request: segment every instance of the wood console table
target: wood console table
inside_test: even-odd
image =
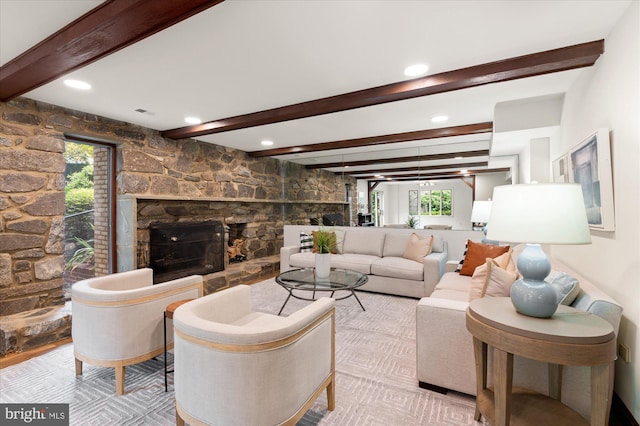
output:
[[[561,305],[551,319],[534,318],[517,313],[508,297],[487,297],[471,301],[466,316],[466,327],[473,336],[477,384],[477,398],[475,419],[479,420],[482,414],[492,425],[527,424],[579,425],[588,423],[583,417],[560,402],[561,394],[562,365],[591,366],[591,426],[607,425],[610,411],[614,376],[614,363],[616,356],[616,337],[612,325],[599,316]],[[532,391],[512,388],[514,354],[536,360],[549,363],[549,396],[544,396]],[[493,363],[494,381],[493,390],[487,387],[487,345],[492,346],[494,355]]]

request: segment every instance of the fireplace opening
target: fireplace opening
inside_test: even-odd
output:
[[[224,247],[224,232],[222,223],[218,221],[200,222],[154,223],[149,225],[149,263],[154,272],[154,284],[195,274],[207,274],[224,270],[224,258],[226,251]]]

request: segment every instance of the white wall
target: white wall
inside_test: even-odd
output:
[[[499,173],[489,173],[476,175],[475,188],[475,200],[488,200],[492,198],[493,190],[495,186],[499,186],[509,184],[511,183],[504,172]]]
[[[471,224],[470,219],[472,203],[472,192],[470,187],[459,179],[436,181],[434,186],[426,187],[419,187],[416,183],[409,184],[395,183],[381,184],[375,189],[384,192],[384,224],[405,224],[409,215],[408,205],[409,195],[409,190],[428,190],[451,189],[453,197],[453,216],[434,216],[427,219],[422,218],[419,227],[429,224],[442,224],[451,225],[452,229],[465,230],[471,229]]]
[[[618,340],[631,349],[631,362],[627,364],[618,358],[616,363],[615,391],[636,419],[640,421],[640,340],[637,335],[640,322],[640,63],[640,2],[635,1],[613,31],[605,40],[605,52],[592,68],[586,69],[567,93],[562,117],[560,142],[551,145],[551,158],[556,158],[581,141],[600,126],[610,128],[615,205],[616,232],[591,231],[592,244],[583,246],[556,246],[551,250],[553,255],[591,278],[594,283],[621,304],[624,310]]]

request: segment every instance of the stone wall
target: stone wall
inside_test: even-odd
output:
[[[165,197],[195,201],[202,199],[216,204],[215,209],[221,209],[229,222],[245,210],[254,223],[256,253],[272,253],[279,249],[280,240],[276,237],[262,247],[261,236],[281,233],[283,223],[308,223],[309,218],[327,212],[343,211],[345,198],[345,183],[355,184],[355,180],[319,170],[307,170],[302,166],[273,159],[254,159],[245,152],[191,140],[178,141],[162,138],[157,131],[47,104],[21,98],[7,103],[0,103],[0,317],[42,307],[63,304],[64,236],[64,162],[65,134],[110,141],[117,147],[117,170],[116,183],[118,196],[134,196],[141,199]],[[263,220],[255,220],[260,214],[243,208],[242,201],[259,200],[267,213],[262,214]],[[101,184],[96,190],[103,191]]]

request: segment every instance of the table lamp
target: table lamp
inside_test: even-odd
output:
[[[517,267],[523,278],[514,283],[511,289],[511,300],[516,310],[521,314],[541,318],[549,318],[555,313],[558,304],[554,289],[544,281],[552,269],[549,261],[540,244],[589,244],[591,240],[581,186],[577,184],[558,183],[560,184],[524,184],[499,186],[494,188],[490,218],[491,226],[488,230],[487,238],[504,242],[526,243],[525,248],[517,259]]]
[[[487,224],[489,219],[491,208],[491,200],[485,201],[479,200],[481,201],[474,201],[472,206],[471,219],[472,225],[478,223],[483,223],[483,228],[482,230],[486,238],[487,230]]]

